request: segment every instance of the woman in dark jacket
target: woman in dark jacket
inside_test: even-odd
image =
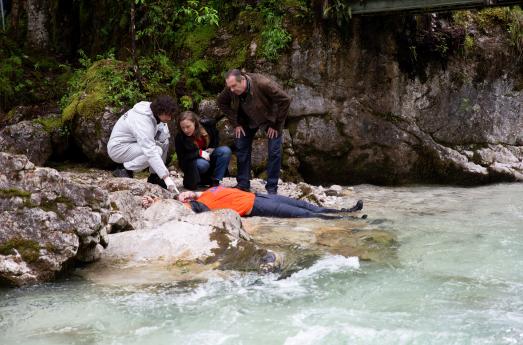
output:
[[[216,127],[215,121],[211,119],[200,122],[198,115],[191,111],[185,111],[179,115],[177,122],[178,132],[175,139],[175,146],[178,160],[184,175],[183,186],[190,190],[196,190],[199,184],[205,184],[214,186],[219,185],[227,170],[232,153],[229,147],[225,146],[219,146],[219,133]]]

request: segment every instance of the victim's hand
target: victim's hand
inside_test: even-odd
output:
[[[159,198],[151,196],[149,196],[146,195],[142,197],[142,207],[146,208],[150,207],[153,203],[157,201]]]
[[[180,193],[178,197],[178,200],[183,203],[191,200],[195,200],[196,198],[196,193],[195,193],[191,191],[186,191],[181,193]]]

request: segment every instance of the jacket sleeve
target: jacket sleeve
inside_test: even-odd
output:
[[[230,122],[233,127],[237,127],[239,125],[238,122],[238,116],[237,112],[232,109],[231,104],[232,99],[231,98],[230,91],[226,88],[224,88],[220,94],[218,96],[217,101],[219,109],[223,112]]]
[[[281,87],[273,81],[271,79],[270,81],[258,84],[260,89],[277,107],[278,109],[276,116],[276,121],[273,128],[281,132],[283,129],[286,118],[287,118],[291,101],[291,97],[285,93]]]
[[[162,158],[162,154],[157,151],[161,148],[156,145],[155,138],[156,126],[153,126],[149,119],[145,117],[135,117],[131,127],[138,144],[147,158],[149,165],[161,179],[170,174]]]
[[[177,156],[178,160],[182,165],[183,170],[184,165],[191,161],[196,159],[200,156],[198,147],[195,145],[189,145],[185,139],[184,141],[184,135],[179,133],[175,136],[175,149]]]
[[[212,119],[203,119],[205,120],[201,120],[201,123],[204,127],[207,132],[210,136],[209,148],[215,148],[219,146],[220,139],[219,134],[219,132],[216,125],[216,120]]]

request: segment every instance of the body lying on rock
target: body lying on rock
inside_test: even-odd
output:
[[[236,212],[241,216],[253,216],[287,218],[307,218],[338,219],[344,217],[339,213],[347,213],[359,211],[363,208],[363,202],[359,200],[356,205],[348,209],[344,208],[340,209],[328,208],[317,206],[302,200],[298,200],[281,195],[254,193],[248,192],[235,188],[228,188],[221,186],[215,186],[203,192],[185,191],[178,195],[178,200],[197,213],[221,209],[231,209]],[[147,208],[160,198],[150,197],[152,196],[143,196],[143,206]]]

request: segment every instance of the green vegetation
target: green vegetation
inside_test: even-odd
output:
[[[469,55],[473,50],[475,45],[475,41],[473,36],[469,34],[465,36],[464,43],[464,51],[465,55]]]
[[[69,198],[61,196],[58,196],[56,199],[52,200],[42,200],[42,202],[36,207],[40,207],[43,210],[47,212],[53,212],[62,218],[64,216],[59,211],[58,206],[59,204],[63,204],[69,210],[74,208],[75,206],[73,202]]]
[[[492,32],[495,28],[500,27],[507,33],[507,38],[520,56],[523,56],[523,10],[518,5],[511,8],[507,7],[501,7],[487,8],[480,11],[458,11],[453,14],[453,18],[454,22],[468,30],[472,27],[475,27],[484,33],[488,34]],[[470,35],[465,36],[464,46],[465,52],[469,52],[474,45],[473,37]]]
[[[22,65],[22,61],[20,57],[15,55],[6,58],[2,58],[2,64],[0,64],[0,96],[1,94],[0,104],[5,106],[10,103],[15,99],[18,92],[20,92],[23,87],[22,80],[23,72]]]
[[[183,110],[187,110],[192,108],[193,106],[193,101],[191,97],[186,95],[180,98],[180,102],[182,106]]]
[[[512,45],[513,45],[518,53],[520,58],[523,56],[523,11],[520,7],[516,6],[510,13],[510,21],[508,24],[508,31]]]
[[[31,197],[31,192],[26,191],[17,189],[9,188],[11,189],[0,189],[0,198],[5,198],[18,197],[27,198]]]
[[[39,102],[59,97],[64,91],[67,80],[70,76],[65,65],[60,65],[55,59],[42,55],[33,55],[24,51],[17,42],[0,31],[0,78],[0,111],[7,111],[17,104]]]
[[[181,77],[181,73],[179,69],[167,55],[163,54],[157,54],[140,58],[138,63],[140,72],[142,75],[142,84],[144,96],[148,97],[152,97],[163,94],[168,94],[175,96],[174,90]]]
[[[138,82],[135,78],[131,67],[128,63],[116,60],[113,54],[109,53],[107,57],[103,56],[99,56],[100,60],[93,62],[82,53],[82,58],[79,60],[84,67],[77,70],[69,82],[69,89],[67,94],[62,98],[61,103],[63,111],[63,122],[72,120],[76,114],[87,117],[93,116],[102,112],[107,105],[120,107],[126,104],[131,104],[144,97],[143,93],[140,90]]]
[[[266,25],[264,29],[261,34],[263,44],[262,47],[262,54],[267,60],[274,61],[278,58],[280,51],[288,45],[292,39],[289,33],[283,28],[282,23],[282,18],[278,16],[275,16],[272,12],[268,11],[265,15],[266,21]]]
[[[0,244],[0,255],[12,255],[14,250],[18,251],[18,252],[27,263],[33,263],[37,261],[39,257],[39,253],[40,247],[37,241],[29,240],[25,239],[18,237],[13,238],[4,243]]]
[[[174,46],[180,47],[178,39],[183,38],[185,34],[193,32],[197,28],[203,26],[217,26],[219,22],[218,12],[212,4],[197,0],[180,1],[164,0],[135,0],[137,4],[145,9],[143,18],[137,28],[137,37],[143,40],[145,39],[152,43],[155,50],[159,49],[165,51]],[[209,35],[204,35],[207,39]]]

